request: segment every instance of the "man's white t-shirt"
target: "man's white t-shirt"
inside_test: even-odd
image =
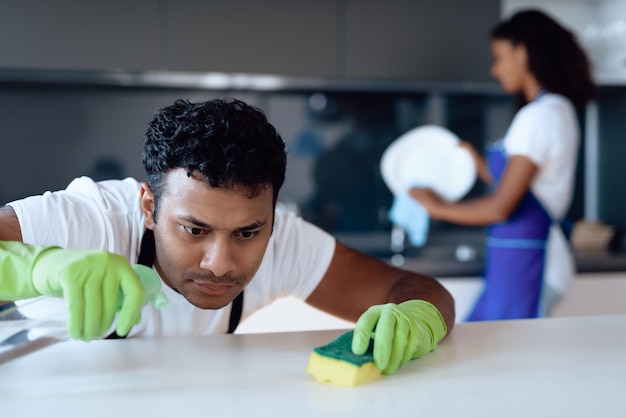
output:
[[[144,230],[144,217],[139,204],[140,183],[134,179],[114,180],[95,182],[85,176],[76,179],[63,190],[30,197],[9,203],[16,213],[19,221],[24,242],[46,246],[57,245],[66,248],[85,248],[102,249],[125,256],[132,263],[136,263]],[[279,297],[292,296],[305,300],[317,286],[326,272],[334,253],[335,241],[329,234],[291,213],[276,209],[273,233],[259,269],[245,290],[242,320]],[[203,310],[192,305],[181,295],[162,283],[161,287],[168,300],[167,306],[160,311],[149,305],[143,308],[141,322],[132,328],[129,336],[151,337],[156,336],[201,335],[227,332],[231,305],[218,310]]]
[[[579,143],[579,127],[575,109],[568,99],[561,95],[546,93],[526,105],[517,112],[503,140],[502,145],[507,158],[518,155],[526,156],[537,165],[538,170],[531,185],[531,190],[555,222],[562,221],[571,203]],[[560,227],[555,223],[551,228],[548,238],[546,268],[544,272],[545,282],[558,293],[564,294],[570,285],[575,273],[575,265],[572,253]]]

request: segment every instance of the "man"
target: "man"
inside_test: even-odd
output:
[[[281,296],[293,295],[326,312],[356,323],[352,348],[357,355],[365,352],[373,334],[375,364],[386,374],[394,374],[405,362],[431,351],[454,325],[454,301],[448,292],[432,278],[399,269],[342,245],[322,230],[290,213],[275,209],[287,162],[284,142],[261,111],[240,101],[218,99],[196,104],[181,100],[157,112],[149,125],[144,142],[143,161],[147,174],[147,184],[131,179],[96,182],[84,177],[75,180],[64,190],[11,202],[0,211],[0,300],[18,300],[41,295],[62,296],[68,307],[70,336],[84,341],[109,335],[114,320],[119,336],[148,337],[232,332],[238,320],[237,309],[242,309],[242,319]],[[131,263],[152,265],[161,278],[168,305],[160,310],[143,303],[144,292]]]

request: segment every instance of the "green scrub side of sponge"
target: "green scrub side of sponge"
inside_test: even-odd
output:
[[[353,331],[351,330],[330,341],[327,345],[314,348],[313,351],[321,355],[350,363],[360,367],[362,364],[373,361],[373,341],[371,341],[367,351],[362,355],[357,355],[353,353],[351,347],[353,335]]]
[[[382,375],[380,371],[375,366],[373,358],[373,341],[371,341],[367,351],[362,355],[355,355],[352,351],[351,347],[352,343],[353,331],[348,331],[330,342],[326,345],[314,348],[307,367],[307,373],[311,374],[315,379],[321,382],[341,386],[354,386],[374,380]]]

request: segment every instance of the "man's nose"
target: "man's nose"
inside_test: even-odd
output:
[[[202,259],[200,263],[200,267],[211,272],[218,277],[225,275],[235,270],[235,254],[233,245],[228,238],[220,237],[216,237],[207,245]]]

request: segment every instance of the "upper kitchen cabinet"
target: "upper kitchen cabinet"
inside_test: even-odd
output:
[[[488,81],[489,55],[488,32],[498,21],[500,14],[500,0],[318,0],[309,2],[288,0],[132,0],[112,0],[105,2],[73,0],[0,0],[0,69],[62,70],[207,72],[269,74],[280,76],[430,82]]]
[[[73,0],[21,0],[17,1],[1,0],[0,5],[0,68],[9,69],[65,70],[142,70],[159,68],[159,44],[162,40],[159,36],[159,0],[111,0],[104,2]]]
[[[285,0],[262,1],[254,0],[220,0],[205,2],[194,0],[167,1],[165,40],[167,69],[175,71],[228,72],[274,74],[289,76],[338,76],[338,24],[336,0],[319,0],[308,2]]]
[[[377,78],[431,82],[482,82],[490,80],[488,74],[490,63],[488,36],[490,30],[500,20],[500,0],[494,0],[419,0],[346,0],[345,27],[346,44],[345,49],[345,73],[346,77]]]

